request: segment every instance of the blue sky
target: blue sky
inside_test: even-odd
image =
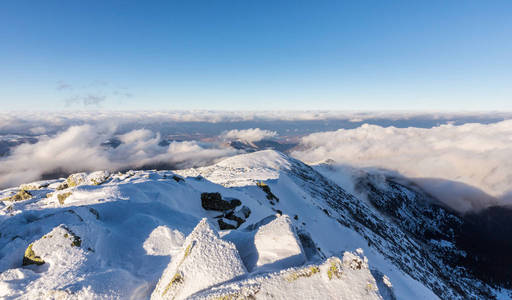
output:
[[[0,103],[3,110],[73,109],[156,110],[197,109],[243,110],[294,109],[373,110],[512,110],[512,1],[167,1],[13,1],[0,2]]]

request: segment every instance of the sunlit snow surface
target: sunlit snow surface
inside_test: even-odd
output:
[[[268,150],[228,158],[213,166],[179,171],[132,171],[110,175],[104,182],[94,182],[89,175],[78,185],[58,190],[65,179],[34,183],[24,187],[34,196],[30,199],[16,202],[0,201],[0,298],[43,299],[170,299],[230,297],[244,297],[290,299],[439,299],[436,295],[422,283],[410,277],[368,243],[360,233],[342,224],[326,214],[317,198],[313,197],[303,182],[291,175],[296,161],[278,152]],[[252,212],[238,230],[219,231],[215,218],[220,212],[205,211],[201,206],[201,192],[220,192],[223,198],[237,198]],[[32,242],[35,251],[46,264],[22,266],[24,252]],[[280,200],[271,205],[264,191],[256,185],[264,181]],[[53,236],[66,234],[61,225],[81,239],[80,245],[71,245],[66,238]],[[6,198],[19,191],[19,187],[0,191],[0,198]],[[306,235],[313,240],[309,244],[299,237]],[[182,280],[174,280],[177,273]]]

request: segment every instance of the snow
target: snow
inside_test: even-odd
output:
[[[177,171],[176,173],[185,177],[190,176],[196,176],[200,175],[206,178],[210,181],[228,187],[238,187],[257,184],[255,182],[270,180],[279,178],[281,169],[290,169],[290,163],[288,159],[284,154],[271,150],[265,150],[247,154],[243,154],[227,158],[213,166]]]
[[[337,257],[332,257],[319,264],[314,264],[299,268],[292,268],[244,280],[215,287],[192,296],[191,299],[234,299],[254,297],[258,299],[335,299],[343,300],[383,299],[378,289],[377,284],[370,271],[364,257],[351,252],[345,252],[341,259]]]
[[[150,298],[154,300],[163,299],[185,299],[194,293],[211,286],[243,275],[247,273],[245,266],[244,266],[236,248],[232,243],[222,240],[209,224],[205,217],[187,238],[181,251],[171,262],[164,272],[155,289]]]
[[[290,299],[438,299],[436,295],[422,283],[412,278],[368,243],[361,233],[342,224],[324,212],[330,210],[323,195],[313,193],[315,187],[295,173],[300,164],[277,151],[267,150],[232,157],[208,167],[175,171],[131,171],[115,174],[104,172],[84,173],[72,176],[78,185],[58,190],[67,179],[44,181],[26,185],[33,198],[16,202],[0,202],[0,298],[43,299],[158,299],[213,298],[223,296]],[[252,212],[238,230],[220,231],[217,225],[218,213],[202,209],[200,198],[202,192],[220,192],[224,199],[237,198]],[[42,265],[22,265],[24,253],[31,243],[35,254],[46,262]],[[257,184],[263,181],[280,200],[272,204]],[[341,278],[329,279],[328,271],[334,263],[341,271]],[[0,199],[16,193],[18,187],[0,191]],[[70,233],[81,238],[80,246],[71,246]],[[58,193],[71,193],[61,204],[58,200]],[[181,176],[183,180],[174,179],[175,174]],[[164,292],[174,277],[174,283]],[[312,240],[304,241],[306,235]]]
[[[144,241],[143,247],[148,255],[169,255],[173,256],[177,254],[181,248],[184,242],[184,237],[182,233],[176,229],[172,230],[166,226],[157,226],[151,233],[146,241]]]
[[[294,266],[298,266],[304,264],[306,259],[299,241],[294,229],[288,216],[284,215],[277,218],[268,224],[261,226],[257,231],[254,238],[254,244],[258,255],[258,259],[256,265],[260,270],[269,269],[282,269]]]

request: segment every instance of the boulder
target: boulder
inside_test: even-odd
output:
[[[0,199],[0,201],[14,201],[12,202],[27,200],[32,198],[32,194],[29,192],[25,190],[21,189],[16,194],[6,198]]]
[[[59,225],[50,232],[28,246],[24,254],[23,261],[23,265],[41,265],[48,262],[55,267],[61,265],[68,265],[83,257],[83,251],[80,249],[82,242],[81,238],[72,232],[70,229],[63,225]]]
[[[220,211],[222,212],[233,209],[240,205],[241,205],[241,201],[237,199],[232,199],[228,201],[222,199],[221,193],[201,193],[201,201],[202,207],[206,210]]]

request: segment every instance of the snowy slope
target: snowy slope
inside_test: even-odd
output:
[[[242,297],[290,299],[445,299],[492,298],[495,291],[479,280],[463,274],[462,270],[447,278],[453,267],[446,268],[438,253],[430,254],[424,240],[411,230],[411,222],[404,226],[367,200],[361,200],[314,169],[279,152],[267,150],[232,157],[208,167],[175,171],[131,171],[115,174],[96,172],[92,174],[77,174],[65,179],[38,182],[0,191],[0,284],[0,297],[30,299],[96,299],[170,299],[232,297]],[[210,200],[231,205],[229,209],[205,210],[202,201]],[[20,193],[29,199],[14,201],[13,196]],[[220,230],[226,224],[236,229]],[[507,291],[501,291],[499,297],[507,297]]]

